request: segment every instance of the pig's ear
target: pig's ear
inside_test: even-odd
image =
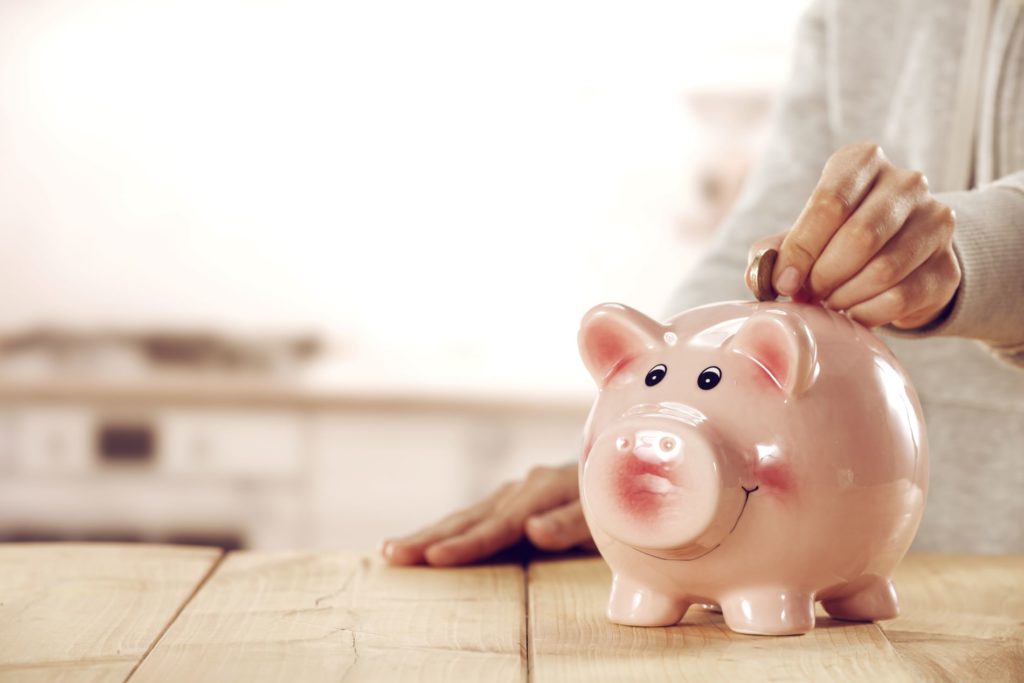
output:
[[[818,367],[815,339],[803,319],[797,315],[786,311],[769,309],[755,312],[726,344],[729,350],[742,354],[755,362],[785,394],[792,396],[798,395],[810,387],[816,379]]]
[[[629,307],[619,304],[607,303],[596,306],[586,313],[582,321],[578,337],[580,353],[586,367],[599,386],[603,386],[607,379],[618,369],[638,356],[665,344],[665,335],[671,329]]]

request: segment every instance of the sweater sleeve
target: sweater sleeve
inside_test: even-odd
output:
[[[698,263],[684,278],[672,296],[664,312],[667,317],[686,309],[715,301],[752,298],[743,281],[749,247],[755,240],[790,227],[796,219],[819,179],[820,171],[831,152],[825,80],[825,31],[822,2],[815,2],[804,12],[797,29],[795,52],[789,78],[775,103],[767,148],[750,173],[736,206],[724,222],[713,244]]]
[[[957,336],[979,340],[1006,361],[1024,366],[1024,171],[1019,171],[975,190],[939,193],[935,197],[955,210],[957,223],[952,243],[962,271],[961,283],[948,314],[939,321],[922,328],[902,331],[887,325],[887,331],[898,336],[920,337],[929,336]]]

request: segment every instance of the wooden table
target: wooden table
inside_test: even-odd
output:
[[[1024,680],[1024,556],[909,556],[895,575],[903,604],[903,617],[876,625],[837,622],[821,615],[816,630],[805,636],[775,638],[737,635],[725,629],[719,614],[692,609],[682,625],[669,628],[635,628],[612,625],[602,616],[610,575],[600,558],[568,558],[454,569],[388,568],[375,558],[331,553],[290,554],[224,553],[216,549],[166,546],[78,544],[0,544],[0,681],[481,681],[860,680]]]

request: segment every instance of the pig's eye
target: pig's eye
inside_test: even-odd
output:
[[[659,383],[665,376],[667,372],[667,367],[662,364],[657,365],[648,372],[645,378],[645,384],[648,386],[653,386]]]
[[[699,376],[697,383],[700,388],[704,390],[710,390],[717,386],[721,380],[722,374],[721,370],[715,366],[711,366],[702,371]]]

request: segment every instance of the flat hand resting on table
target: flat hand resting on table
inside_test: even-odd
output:
[[[839,149],[827,162],[818,184],[792,229],[760,240],[751,247],[750,257],[767,247],[780,250],[772,279],[776,290],[799,301],[821,301],[830,308],[847,311],[851,317],[870,327],[891,323],[908,329],[925,325],[939,317],[951,303],[962,277],[952,244],[955,214],[931,195],[924,175],[891,165],[877,145],[859,142]],[[524,480],[506,484],[478,504],[457,512],[409,536],[384,542],[381,551],[391,564],[459,565],[481,560],[526,538],[542,550],[563,550],[593,543],[580,508],[576,463],[559,468],[536,467]]]
[[[411,535],[387,541],[382,545],[383,556],[392,564],[403,565],[425,563],[438,566],[466,564],[483,559],[526,538],[538,548],[554,551],[567,549],[592,542],[583,516],[579,499],[577,464],[556,467],[536,467],[522,480],[505,484],[491,495],[475,505],[457,512]]]

